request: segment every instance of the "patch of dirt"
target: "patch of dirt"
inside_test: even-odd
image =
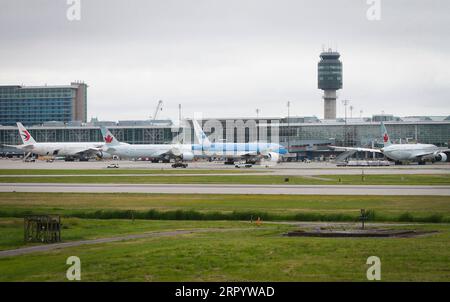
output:
[[[293,237],[325,237],[334,238],[345,237],[368,238],[409,238],[437,233],[438,231],[407,230],[395,229],[377,229],[373,228],[369,229],[327,229],[319,228],[312,230],[295,230],[288,233],[284,234],[284,236]]]

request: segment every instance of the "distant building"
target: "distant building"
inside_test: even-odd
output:
[[[22,122],[26,126],[42,124],[55,121],[56,122],[68,123],[77,121],[85,123],[87,119],[87,85],[83,83],[74,82],[69,85],[51,86],[22,86],[18,85],[0,86],[0,125],[14,125],[18,122]]]
[[[401,121],[402,119],[391,114],[377,114],[372,116],[372,121],[375,122],[386,122],[397,121]]]

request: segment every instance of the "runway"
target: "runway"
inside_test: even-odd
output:
[[[378,185],[247,185],[225,184],[216,185],[214,184],[66,184],[44,183],[2,183],[0,186],[0,192],[60,192],[83,193],[157,193],[180,194],[268,194],[309,195],[409,195],[413,196],[424,195],[450,196],[450,186],[400,186]]]
[[[275,175],[298,176],[342,175],[359,175],[363,173],[369,175],[376,174],[380,175],[393,174],[450,174],[450,163],[438,163],[419,166],[421,165],[390,166],[388,167],[337,167],[335,163],[325,162],[302,163],[300,162],[283,162],[268,168],[260,165],[255,165],[251,168],[238,170],[242,173],[221,173],[221,171],[233,170],[237,170],[234,166],[226,165],[220,162],[192,162],[187,169],[174,170],[170,164],[143,162],[145,161],[123,161],[114,162],[119,164],[121,174],[128,170],[146,170],[147,169],[159,171],[161,175],[167,176],[172,175],[236,175]],[[112,161],[69,162],[59,161],[48,163],[44,161],[28,162],[24,162],[20,160],[12,160],[2,159],[0,162],[0,169],[6,169],[29,170],[37,169],[52,170],[62,169],[89,170],[95,169],[104,170],[111,170],[106,168]],[[131,176],[136,175],[143,176],[143,174],[135,174],[131,171],[123,175]],[[191,170],[200,170],[195,174],[189,174],[185,172]],[[179,171],[178,173],[170,174],[164,173],[167,171]],[[212,174],[207,170],[215,170],[216,172]],[[98,174],[97,176],[105,176],[105,174]],[[201,171],[208,172],[203,174]],[[150,174],[154,176],[157,174]]]

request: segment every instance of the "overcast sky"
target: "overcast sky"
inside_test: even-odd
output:
[[[317,89],[317,65],[322,46],[337,48],[342,55],[344,88],[338,92],[341,99],[349,99],[354,107],[353,116],[359,116],[362,109],[364,117],[383,112],[402,116],[409,115],[450,115],[450,0],[381,0],[381,21],[369,21],[365,15],[370,6],[363,0],[318,0],[312,1],[288,0],[81,0],[81,21],[67,21],[67,0],[0,0],[0,85],[11,84],[37,85],[48,84],[67,84],[75,80],[84,80],[88,85],[88,118],[97,117],[102,120],[145,119],[152,115],[159,98],[165,102],[162,117],[177,118],[178,103],[183,105],[183,117],[201,111],[205,117],[255,116],[256,107],[260,109],[260,116],[287,116],[286,102],[291,100],[291,115],[323,117],[322,92]],[[338,115],[343,116],[343,107],[338,100]]]

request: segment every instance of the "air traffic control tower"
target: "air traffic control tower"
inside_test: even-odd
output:
[[[323,100],[324,98],[324,119],[336,119],[336,102],[337,96],[336,92],[338,89],[342,89],[342,63],[339,59],[341,54],[328,48],[328,51],[325,51],[320,54],[320,61],[318,64],[318,88],[324,91]]]

